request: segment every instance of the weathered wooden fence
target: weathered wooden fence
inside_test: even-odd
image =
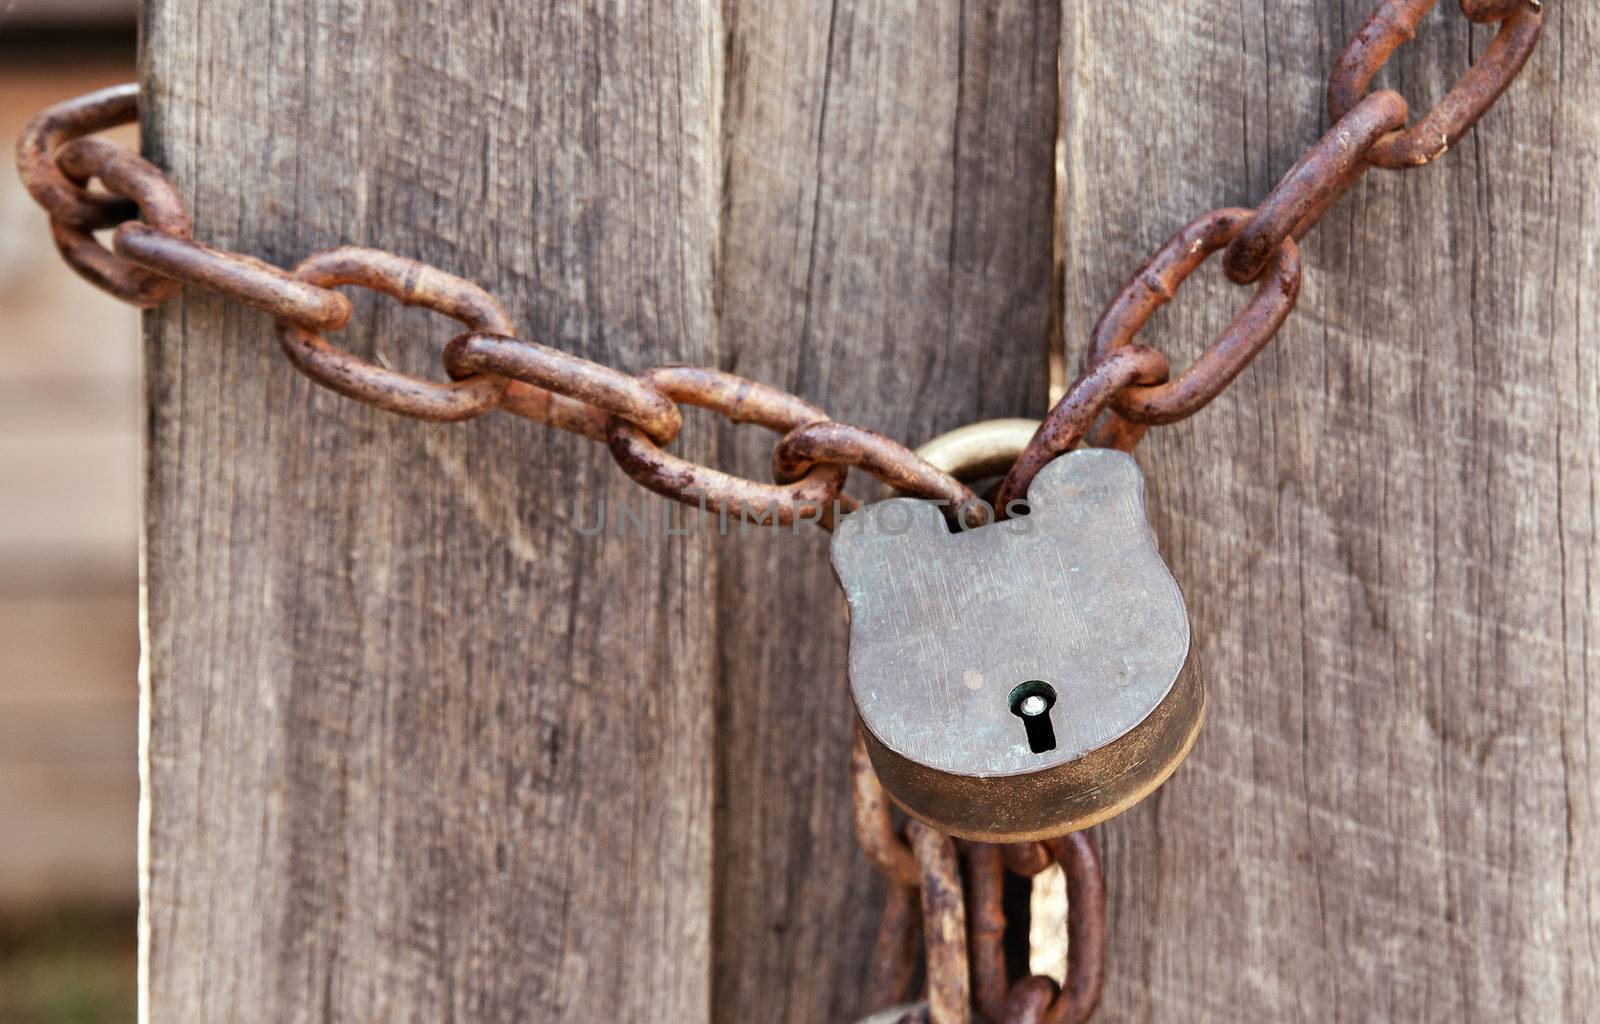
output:
[[[266,317],[190,293],[149,321],[146,985],[151,1021],[851,1021],[859,1005],[880,889],[848,833],[845,621],[820,536],[581,535],[576,516],[641,497],[596,445],[497,415],[452,428],[407,422],[319,390],[283,363]],[[505,303],[526,335],[626,369],[682,360],[717,365],[797,391],[844,417],[914,442],[979,417],[1042,412],[1055,235],[1065,250],[1064,338],[1075,365],[1098,307],[1152,249],[1197,213],[1258,200],[1326,125],[1324,78],[1372,0],[1277,3],[771,3],[749,0],[526,4],[146,0],[146,147],[191,196],[198,236],[285,263],[341,242],[383,245],[477,280]],[[1600,858],[1595,857],[1600,687],[1600,345],[1600,9],[1554,0],[1543,44],[1517,85],[1459,150],[1425,171],[1371,175],[1306,245],[1306,293],[1285,332],[1216,406],[1144,446],[1153,520],[1189,602],[1212,715],[1193,758],[1158,797],[1101,829],[1111,872],[1113,958],[1104,1021],[1579,1020],[1600,998]],[[1437,98],[1487,40],[1446,2],[1391,67],[1416,107]],[[398,367],[433,374],[450,324],[365,298],[341,342]],[[1147,335],[1181,361],[1227,321],[1241,295],[1209,268]],[[679,450],[759,474],[771,437],[693,419]],[[1053,219],[1058,110],[1065,171]]]

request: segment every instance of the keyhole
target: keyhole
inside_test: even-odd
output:
[[[1056,690],[1049,684],[1040,680],[1031,680],[1020,684],[1012,690],[1009,699],[1011,712],[1022,720],[1026,733],[1030,750],[1035,753],[1042,753],[1055,749],[1056,739],[1050,719],[1050,712],[1056,700]]]

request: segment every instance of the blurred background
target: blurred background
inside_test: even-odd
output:
[[[0,176],[0,1023],[132,1022],[135,1015],[137,753],[137,557],[140,463],[138,314],[82,283],[57,260],[43,215],[18,183],[10,157],[18,131],[37,110],[62,98],[134,77],[134,0],[0,0],[0,138],[6,157]],[[118,139],[131,144],[137,137],[130,127]]]

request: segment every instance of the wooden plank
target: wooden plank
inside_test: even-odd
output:
[[[1591,300],[1599,238],[1600,66],[1579,58],[1600,44],[1600,13],[1592,5],[1546,4],[1546,38],[1521,79],[1468,140],[1433,167],[1404,174],[1373,173],[1305,246],[1305,295],[1284,333],[1220,401],[1183,425],[1155,432],[1142,449],[1156,528],[1189,602],[1211,713],[1194,756],[1160,796],[1103,829],[1112,876],[1112,960],[1103,1020],[1537,1021],[1586,1019],[1600,1000],[1594,938],[1600,914],[1595,745],[1600,615],[1597,307]],[[1239,7],[1192,0],[1156,5],[1120,0],[1066,21],[1065,317],[1076,361],[1100,306],[1154,248],[1188,219],[1214,207],[1255,203],[1326,126],[1325,74],[1372,0]],[[1419,113],[1481,52],[1489,36],[1442,2],[1389,73]],[[1243,296],[1208,267],[1144,333],[1181,365],[1232,316]]]
[[[1049,286],[1051,166],[1055,123],[1056,11],[1049,5],[1007,1],[985,4],[778,4],[747,1],[728,5],[728,82],[724,129],[726,164],[718,283],[722,366],[796,391],[841,417],[914,442],[978,418],[1042,411]],[[719,544],[719,751],[715,1008],[717,1021],[846,1021],[860,1015],[882,887],[854,844],[848,817],[848,751],[853,717],[846,684],[844,607],[828,564],[824,536],[734,536]],[[723,456],[752,473],[764,472],[772,438],[745,428],[722,433]]]
[[[190,293],[149,320],[148,611],[142,931],[146,1020],[161,1021],[701,1020],[708,1016],[713,574],[709,537],[583,537],[573,527],[578,510],[640,497],[597,445],[498,415],[464,426],[428,426],[359,406],[318,388],[286,366],[266,317]],[[284,264],[343,241],[386,247],[483,283],[528,334],[621,367],[713,359],[712,284],[718,163],[714,91],[721,78],[715,5],[566,3],[514,10],[465,0],[425,4],[322,0],[292,5],[157,2],[142,6],[148,149],[190,196],[198,236]],[[339,345],[433,377],[451,323],[364,297]],[[708,459],[713,445],[703,432],[678,442],[687,457]]]
[[[770,1018],[833,1019],[857,1011],[876,889],[845,824],[843,622],[819,537],[580,537],[570,502],[638,500],[595,449],[512,422],[429,428],[349,406],[286,371],[260,318],[193,296],[157,318],[152,332],[145,1000],[159,1019],[704,1019]],[[192,195],[201,234],[283,262],[341,239],[390,246],[485,282],[532,334],[625,368],[673,359],[713,362],[819,399],[836,414],[913,440],[980,416],[1039,409],[1049,286],[1048,207],[1057,50],[1066,69],[1065,320],[1073,340],[1130,270],[1181,222],[1213,206],[1255,201],[1323,127],[1322,81],[1367,1],[1281,6],[1256,17],[1190,0],[1154,8],[1119,2],[1093,20],[1031,6],[694,4],[644,11],[577,4],[518,19],[458,2],[407,11],[327,0],[288,13],[227,0],[199,10],[146,6],[151,147]],[[1596,72],[1562,58],[1594,48],[1597,15],[1560,8],[1525,80],[1454,159],[1422,173],[1370,179],[1306,249],[1311,276],[1298,320],[1216,408],[1148,443],[1152,512],[1194,613],[1199,664],[1212,687],[1212,725],[1174,787],[1107,830],[1115,914],[1108,1019],[1572,1019],[1597,995],[1588,935],[1596,918],[1589,680],[1595,677],[1596,365],[1593,312],[1563,284],[1593,276]],[[369,303],[343,342],[413,370],[429,367],[444,326]],[[1399,60],[1399,81],[1418,97],[1437,95],[1483,39],[1441,12]],[[1197,279],[1150,337],[1203,339],[1231,315],[1238,293]],[[727,428],[685,436],[681,451],[759,474],[771,439]],[[716,850],[712,848],[712,699],[716,699]]]

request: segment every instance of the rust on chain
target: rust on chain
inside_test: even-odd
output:
[[[1068,903],[1068,966],[1066,983],[1043,1016],[1041,1024],[1083,1024],[1094,1015],[1103,991],[1106,949],[1106,902],[1103,869],[1095,843],[1086,831],[1044,841],[1053,858],[1061,865],[1066,878]]]
[[[907,828],[921,881],[932,1021],[956,1019],[954,1007],[969,1006],[979,1020],[1007,1024],[1083,1024],[1094,1015],[1103,992],[1106,948],[1106,902],[1103,871],[1095,843],[1087,831],[1037,842],[1000,845],[963,841],[950,848],[951,839],[915,821]],[[1061,988],[1045,976],[1026,976],[1013,984],[1007,969],[1004,891],[1006,871],[1030,878],[1054,863],[1061,866],[1067,887],[1067,974]],[[875,979],[902,976],[904,914],[894,893],[910,887],[893,887],[876,948],[879,961],[874,968],[873,1005],[887,1005],[903,999],[903,989]],[[964,940],[957,942],[953,925],[964,919]],[[960,870],[959,878],[950,876],[951,856]],[[871,773],[860,759],[852,763]]]
[[[990,520],[990,509],[969,487],[901,444],[876,431],[846,423],[830,420],[803,425],[785,435],[776,447],[772,459],[774,478],[782,483],[799,479],[820,464],[857,466],[904,495],[939,501],[948,520],[970,528],[984,525]]]
[[[917,886],[921,877],[921,871],[909,846],[901,840],[894,824],[890,801],[871,765],[859,723],[855,727],[851,756],[853,826],[859,844],[877,869],[893,884],[903,886]]]
[[[1057,995],[1057,987],[1049,977],[1035,975],[1023,979],[1011,988],[1002,1014],[997,1020],[1004,1024],[1040,1024]]]
[[[967,903],[968,952],[972,981],[972,998],[977,1011],[986,1020],[999,1021],[1004,1013],[1009,984],[1005,954],[1006,920],[1003,903],[1006,866],[1001,846],[974,842],[962,842],[960,847],[965,871]]]
[[[1130,343],[1106,352],[1073,384],[1042,421],[1031,440],[1004,478],[996,499],[996,507],[1004,511],[1014,501],[1024,498],[1036,474],[1047,464],[1079,443],[1109,405],[1135,384],[1156,385],[1168,378],[1167,360],[1157,350]]]
[[[1461,0],[1460,7],[1467,18],[1478,23],[1492,23],[1501,21],[1520,9],[1530,8],[1536,11],[1542,10],[1541,0]]]
[[[527,420],[573,433],[604,444],[606,440],[610,416],[602,410],[548,390],[513,380],[501,397],[499,409]]]
[[[1516,77],[1539,42],[1543,20],[1537,4],[1511,4],[1497,0],[1465,1],[1461,7],[1474,21],[1499,21],[1500,29],[1478,59],[1438,104],[1411,127],[1390,133],[1373,145],[1366,159],[1372,164],[1393,170],[1424,165],[1443,155],[1476,124]],[[1359,29],[1338,60],[1329,82],[1329,111],[1334,122],[1343,119],[1364,96],[1373,78],[1399,46],[1415,37],[1418,24],[1438,0],[1385,0]]]
[[[678,406],[643,380],[561,350],[499,334],[471,333],[456,337],[446,346],[443,359],[448,373],[457,379],[483,373],[505,376],[516,382],[501,404],[504,410],[604,441],[611,415],[632,423],[658,445],[669,444],[680,432],[683,420]]]
[[[1006,844],[1001,847],[1005,865],[1008,871],[1024,877],[1033,877],[1051,865],[1052,859],[1049,851],[1042,842],[1036,841]]]
[[[1297,245],[1287,237],[1273,253],[1256,293],[1208,348],[1185,370],[1165,384],[1129,386],[1113,399],[1112,406],[1124,418],[1157,425],[1184,419],[1209,403],[1234,379],[1274,335],[1293,308],[1301,287],[1301,266]],[[1209,256],[1234,240],[1254,214],[1249,209],[1225,208],[1209,212],[1186,225],[1164,245],[1109,304],[1093,332],[1091,360],[1099,363],[1117,349],[1128,346],[1156,309],[1173,298],[1179,285]]]
[[[198,286],[296,324],[318,330],[339,330],[349,322],[352,304],[344,294],[296,279],[284,270],[251,256],[221,250],[184,236],[170,234],[137,220],[120,225],[111,236],[113,253],[169,279]]]
[[[608,446],[615,461],[635,481],[650,490],[683,503],[769,525],[787,526],[802,520],[829,526],[834,506],[848,512],[855,503],[841,494],[848,469],[841,465],[819,465],[794,482],[772,484],[757,482],[694,463],[666,452],[637,427],[620,417],[611,417],[608,429]],[[823,411],[805,400],[758,382],[710,368],[674,365],[654,368],[640,375],[642,380],[671,400],[709,409],[736,423],[751,423],[782,434],[828,417]]]
[[[606,441],[615,459],[636,481],[675,500],[783,524],[811,517],[823,524],[855,503],[841,493],[849,466],[859,466],[905,493],[943,498],[959,509],[973,492],[883,435],[830,421],[821,410],[791,394],[709,368],[661,367],[634,378],[559,351],[516,340],[508,317],[484,290],[441,270],[379,250],[348,247],[310,257],[289,274],[253,258],[192,241],[188,212],[168,177],[137,155],[86,135],[136,119],[139,90],[126,84],[50,107],[31,121],[17,142],[18,173],[45,212],[66,262],[93,283],[135,305],[155,306],[187,281],[274,314],[290,361],[319,383],[363,402],[428,420],[460,420],[496,407]],[[1255,210],[1220,209],[1191,222],[1163,247],[1109,305],[1094,330],[1090,369],[1051,412],[1003,483],[999,508],[1024,492],[1039,466],[1083,440],[1129,450],[1150,425],[1181,420],[1211,401],[1268,342],[1293,307],[1301,285],[1298,240],[1371,165],[1398,168],[1428,163],[1450,148],[1502,94],[1538,44],[1542,23],[1538,0],[1459,0],[1467,19],[1501,25],[1486,50],[1440,102],[1409,129],[1405,101],[1392,91],[1367,92],[1374,77],[1437,0],[1386,0],[1358,31],[1331,74],[1328,93],[1333,127]],[[1096,1009],[1104,983],[1105,885],[1095,845],[1085,833],[1000,848],[954,841],[914,822],[903,843],[858,731],[852,759],[855,826],[864,850],[890,879],[872,991],[878,1002],[902,999],[912,977],[919,890],[929,977],[929,1018],[938,1024],[969,1021],[974,999],[985,1019],[1013,1024],[1083,1024]],[[448,384],[400,374],[331,346],[320,332],[342,329],[351,313],[338,285],[362,286],[455,318],[470,330],[445,351]],[[1191,366],[1169,381],[1165,358],[1133,341],[1150,317],[1201,263],[1225,246],[1224,271],[1236,283],[1262,279],[1255,296]],[[1069,898],[1069,963],[1065,986],[1034,975],[1009,986],[1004,963],[1004,870],[1033,877],[1053,860],[1065,869]],[[773,456],[774,485],[745,480],[667,454],[682,422],[679,401],[785,434]],[[109,251],[91,233],[116,227]]]
[[[971,1013],[966,928],[966,904],[954,839],[913,820],[907,829],[912,848],[921,869],[921,898],[930,1024],[969,1024]]]
[[[883,912],[874,945],[872,971],[868,985],[867,1002],[868,1006],[890,1006],[903,1002],[909,995],[916,969],[915,956],[917,948],[918,894],[916,886],[901,885],[890,881],[887,885]]]
[[[92,191],[69,179],[56,165],[56,151],[63,143],[137,120],[139,91],[136,83],[124,83],[93,92],[50,106],[30,120],[17,140],[16,159],[20,179],[32,197],[48,213],[52,221],[85,231],[113,226],[137,215],[137,206],[128,196]]]
[[[1119,415],[1113,410],[1108,410],[1090,434],[1087,442],[1090,447],[1107,448],[1132,453],[1148,430],[1150,424],[1129,420]]]
[[[64,144],[54,151],[55,164],[63,179],[80,187],[98,178],[109,194],[127,199],[152,227],[174,237],[188,237],[191,228],[188,210],[172,182],[158,168],[130,151],[100,139],[80,138]],[[91,229],[52,217],[51,230],[61,256],[76,272],[98,287],[140,308],[151,308],[174,296],[182,285],[177,281],[143,268],[110,251],[95,238]]]
[[[457,421],[484,413],[498,404],[510,381],[503,376],[484,374],[446,383],[425,380],[366,361],[329,343],[318,331],[281,319],[277,325],[282,349],[295,366],[319,384],[358,401],[415,418],[441,422]],[[510,319],[489,294],[472,283],[428,265],[379,250],[356,247],[345,247],[309,256],[294,269],[293,278],[325,289],[348,284],[376,291],[407,305],[418,306],[446,315],[474,330],[509,335],[514,333]]]
[[[1408,109],[1405,98],[1390,89],[1371,93],[1335,123],[1283,178],[1227,247],[1222,263],[1225,274],[1237,284],[1255,281],[1285,238],[1302,236],[1355,181],[1365,166],[1365,156],[1381,136],[1405,123]]]

